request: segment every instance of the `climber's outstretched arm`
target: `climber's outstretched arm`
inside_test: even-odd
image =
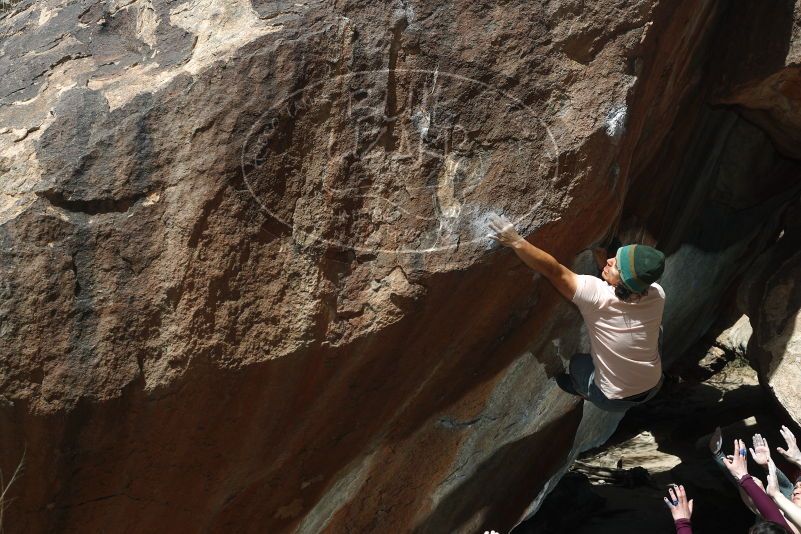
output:
[[[545,276],[557,290],[561,294],[567,299],[572,301],[577,289],[577,279],[576,274],[557,261],[553,256],[533,245],[524,239],[510,246],[515,251],[518,256],[526,265]]]
[[[576,291],[578,280],[576,274],[560,263],[551,255],[530,243],[520,236],[509,221],[505,217],[492,214],[489,224],[492,233],[488,237],[514,250],[517,255],[526,265],[545,276],[557,290],[566,298],[572,301]]]

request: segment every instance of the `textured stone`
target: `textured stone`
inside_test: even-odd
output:
[[[748,357],[758,372],[760,380],[770,391],[783,408],[797,423],[801,424],[801,401],[798,397],[798,385],[801,380],[801,299],[801,288],[797,285],[801,271],[801,228],[798,217],[801,212],[801,205],[797,201],[785,215],[787,223],[785,229],[776,243],[759,258],[751,272],[740,287],[739,299],[743,308],[747,309],[751,317],[754,333],[748,345]]]
[[[620,417],[598,413],[559,391],[552,378],[576,350],[587,348],[578,314],[541,279],[483,237],[483,217],[490,211],[505,212],[535,242],[584,273],[593,270],[585,249],[615,230],[653,240],[672,254],[666,276],[670,360],[714,319],[717,299],[775,232],[794,165],[772,149],[763,134],[730,111],[710,111],[706,87],[740,65],[729,61],[708,75],[702,68],[724,48],[714,39],[730,8],[711,2],[515,2],[503,4],[348,1],[291,3],[240,0],[24,1],[0,18],[0,243],[0,333],[3,337],[0,385],[0,468],[9,473],[25,448],[27,466],[6,516],[6,528],[19,532],[130,531],[307,532],[464,531],[507,528],[532,511],[578,452],[606,440]],[[704,296],[690,280],[705,280]],[[767,182],[776,199],[758,191]],[[765,16],[784,13],[763,5]]]
[[[738,77],[730,81],[729,91],[721,91],[719,103],[736,106],[742,115],[764,129],[784,154],[797,159],[801,156],[801,106],[801,72],[798,67],[801,60],[801,1],[781,1],[776,7],[781,12],[770,15],[765,11],[758,9],[755,19],[753,13],[749,15],[749,23],[762,26],[760,46],[775,50],[770,59],[757,67],[741,69]],[[736,46],[732,53],[739,52]]]
[[[783,217],[779,228],[769,240],[773,244],[747,273],[738,291],[740,309],[749,315],[754,333],[748,346],[748,357],[759,373],[760,381],[769,388],[778,402],[797,423],[801,423],[801,404],[798,400],[797,390],[801,373],[801,342],[798,338],[799,311],[801,300],[796,284],[801,260],[798,253],[801,243],[798,220],[799,212],[797,186],[793,205],[785,211],[777,212]],[[799,29],[801,25],[801,2],[784,2],[781,8],[786,15],[772,21],[775,36],[768,40],[777,51],[761,70],[758,76],[743,77],[728,91],[722,91],[720,102],[733,106],[746,118],[764,130],[782,154],[796,159],[800,157],[799,144],[801,137],[801,78],[799,74]],[[800,173],[794,172],[796,187]],[[768,181],[768,192],[776,193]]]

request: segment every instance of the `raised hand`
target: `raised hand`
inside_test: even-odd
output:
[[[688,502],[684,487],[681,485],[670,487],[668,493],[670,498],[666,497],[663,498],[671,512],[674,521],[680,519],[690,519],[693,509],[693,501],[691,498]]]
[[[488,226],[492,232],[486,236],[508,247],[512,247],[524,241],[515,229],[512,223],[503,215],[499,216],[493,213],[489,218]]]
[[[791,431],[787,427],[783,425],[780,430],[780,432],[787,445],[787,450],[777,446],[777,451],[789,461],[797,465],[801,466],[801,450],[799,450],[795,437]]]
[[[752,457],[756,463],[766,468],[770,459],[770,451],[767,440],[766,440],[759,434],[755,434],[752,439],[753,446],[750,450]]]
[[[768,458],[768,467],[767,484],[767,488],[765,488],[765,492],[770,496],[773,497],[779,492],[778,479],[777,474],[776,467],[772,459]]]
[[[744,442],[735,438],[733,455],[724,458],[724,463],[732,475],[738,480],[748,474],[747,467],[747,449]]]

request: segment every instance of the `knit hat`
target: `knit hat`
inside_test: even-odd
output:
[[[664,268],[665,257],[663,253],[651,247],[643,245],[628,245],[619,248],[616,255],[616,263],[623,285],[634,293],[641,293],[662,275]]]

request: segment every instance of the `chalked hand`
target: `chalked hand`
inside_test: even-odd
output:
[[[693,499],[687,499],[686,492],[682,485],[675,486],[675,485],[668,489],[669,497],[662,497],[668,506],[675,521],[682,519],[690,520],[693,509]]]
[[[515,229],[512,223],[503,215],[499,216],[493,213],[489,217],[488,227],[492,232],[486,236],[507,247],[513,247],[524,241]]]
[[[767,483],[766,493],[773,498],[780,492],[778,484],[778,480],[776,467],[772,460],[773,459],[768,458],[767,463],[768,468]]]
[[[787,446],[786,450],[778,446],[777,449],[787,460],[798,466],[801,466],[801,451],[799,448],[795,437],[788,427],[783,425],[780,430],[781,436],[785,439]]]

